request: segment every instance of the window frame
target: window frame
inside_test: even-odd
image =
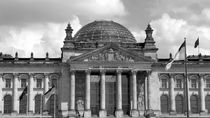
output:
[[[162,78],[161,81],[161,88],[166,89],[168,88],[168,80],[166,78]],[[166,81],[163,81],[164,80]],[[163,83],[164,82],[166,83]]]
[[[197,79],[191,79],[191,88],[195,89],[198,88],[197,83]],[[196,83],[193,83],[194,82]]]
[[[11,86],[12,82],[10,78],[6,78],[8,79],[5,79],[5,88],[12,88],[12,84]],[[9,84],[8,82],[9,80]],[[7,86],[8,85],[10,86]]]
[[[205,88],[210,89],[210,79],[206,79],[206,81],[205,81]],[[207,82],[207,81],[209,81]],[[209,82],[209,83],[208,83]]]
[[[176,79],[176,88],[180,88],[179,89],[183,88],[182,83],[182,79],[180,79]],[[179,84],[178,81],[178,80],[179,80]],[[179,86],[178,87],[178,85],[179,85]]]
[[[42,83],[43,79],[39,78],[37,78],[36,81],[36,88],[42,88]],[[37,80],[40,80],[40,84],[38,83],[39,81]],[[38,86],[39,85],[41,86]]]
[[[27,79],[23,78],[21,78],[21,88],[25,88],[27,85]],[[25,83],[23,83],[23,80],[25,80]]]

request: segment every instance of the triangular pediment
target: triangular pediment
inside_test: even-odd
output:
[[[145,57],[145,56],[121,47],[119,45],[115,44],[110,44],[105,46],[84,54],[80,55],[69,60],[70,61],[85,62],[98,61],[102,61],[115,62],[113,61],[122,62],[151,62],[155,61],[148,57]]]

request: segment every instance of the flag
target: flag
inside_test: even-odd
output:
[[[194,48],[198,48],[196,47],[199,46],[199,37],[198,37],[194,45]]]
[[[44,96],[46,100],[45,101],[45,105],[46,103],[50,97],[51,95],[56,93],[56,89],[55,86],[52,86],[44,95]]]
[[[26,86],[23,91],[20,97],[19,96],[19,100],[22,100],[23,96],[27,94],[27,86]]]
[[[186,42],[185,40],[179,48],[177,52],[172,60],[173,61],[171,61],[166,65],[165,70],[169,70],[171,68],[172,64],[175,60],[184,60],[185,58]]]

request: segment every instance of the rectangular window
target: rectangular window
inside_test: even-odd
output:
[[[25,88],[26,86],[26,79],[21,79],[21,88]]]
[[[210,79],[206,79],[206,88],[210,88]]]
[[[6,83],[5,88],[11,88],[11,79],[6,79]]]
[[[167,79],[162,79],[162,88],[167,88]]]
[[[197,84],[196,79],[192,79],[191,82],[191,88],[197,88]]]
[[[176,79],[176,88],[182,88],[182,80],[180,79]]]
[[[42,79],[37,79],[36,87],[38,88],[42,88]]]
[[[57,87],[57,79],[52,79],[51,86],[55,85],[53,86]]]

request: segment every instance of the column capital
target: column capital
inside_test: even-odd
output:
[[[90,74],[92,72],[90,71],[92,70],[89,69],[85,70],[86,75],[87,74]]]
[[[147,75],[151,74],[153,72],[150,70],[146,70]]]
[[[50,73],[44,73],[45,78],[49,77]]]
[[[136,75],[138,71],[134,69],[130,71],[132,72],[131,73],[135,75]]]
[[[107,73],[106,72],[106,70],[104,69],[100,69],[100,73],[103,74]]]
[[[209,75],[205,73],[201,73],[200,72],[199,77],[203,78],[207,75]]]
[[[29,73],[30,78],[35,76],[35,73]]]
[[[20,74],[18,73],[13,73],[14,77],[14,78],[18,78]]]
[[[170,78],[176,78],[174,77],[178,74],[176,73],[170,73],[168,74]]]
[[[4,74],[2,73],[0,73],[0,78],[2,78]]]
[[[117,69],[116,72],[118,74],[120,74],[124,71],[121,69]]]
[[[73,69],[69,71],[71,72],[69,73],[73,74],[77,71]]]

